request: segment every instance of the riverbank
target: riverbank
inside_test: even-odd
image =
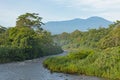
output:
[[[17,62],[4,64],[0,64],[0,80],[101,80],[100,78],[88,76],[80,75],[72,75],[60,73],[52,73],[48,70],[44,68],[42,64],[44,60],[48,57],[50,56],[48,56],[46,57],[41,58],[30,60],[29,60],[21,62]],[[61,55],[65,55],[66,53],[67,52],[63,52],[63,54],[58,54]]]
[[[92,76],[96,76],[112,80],[120,80],[120,51],[119,52],[120,48],[118,47],[113,47],[115,48],[110,48],[103,50],[98,51],[94,50],[90,49],[92,50],[79,50],[74,52],[70,52],[68,55],[62,56],[51,57],[47,58],[44,62],[44,67],[48,68],[52,72],[58,72],[72,74],[79,74],[79,75],[83,74]]]

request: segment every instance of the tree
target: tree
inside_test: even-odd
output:
[[[16,23],[16,27],[29,27],[30,28],[42,30],[41,25],[45,24],[42,22],[41,23],[42,17],[39,17],[37,13],[25,13],[27,14],[20,15],[17,19]]]
[[[100,43],[100,48],[106,49],[107,48],[120,46],[120,26],[119,25],[115,27],[114,27],[112,31],[107,35],[100,40],[99,45]]]
[[[20,15],[17,20],[16,22],[16,26],[14,27],[13,27],[6,29],[5,28],[0,26],[0,63],[2,62],[19,61],[29,59],[37,58],[41,56],[50,55],[52,52],[52,54],[56,54],[62,52],[62,49],[58,46],[55,45],[52,39],[51,34],[51,33],[44,30],[42,30],[41,26],[43,23],[41,21],[42,18],[37,15],[39,14],[33,13],[25,13],[27,14]]]
[[[4,40],[3,39],[4,35],[3,35],[7,29],[4,27],[0,25],[0,46],[2,44]]]
[[[0,25],[0,34],[6,31],[6,28]]]

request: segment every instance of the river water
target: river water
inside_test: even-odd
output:
[[[44,57],[42,58],[31,60],[29,60],[21,62],[10,63],[4,64],[0,64],[0,80],[102,80],[102,79],[95,77],[80,75],[72,75],[60,73],[50,73],[50,71],[44,68],[42,64],[43,60],[48,57]],[[66,54],[66,52],[62,52],[64,53],[60,55],[62,55]]]

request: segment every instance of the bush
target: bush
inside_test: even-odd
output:
[[[80,50],[75,52],[71,52],[66,56],[70,59],[83,59],[87,57],[89,55],[94,53],[94,51],[90,50]]]
[[[120,64],[120,47],[111,47],[113,48],[108,48],[104,50],[99,52],[100,51],[93,51],[89,50],[91,51],[86,50],[88,51],[83,51],[81,50],[77,52],[73,52],[65,56],[59,57],[55,57],[47,58],[44,62],[43,64],[48,68],[53,71],[68,73],[73,74],[84,74],[89,75],[102,77],[114,80],[120,80],[120,66],[119,68]]]

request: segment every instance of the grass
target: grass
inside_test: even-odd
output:
[[[113,80],[120,80],[120,47],[115,47],[111,48],[108,48],[102,51],[90,50],[81,50],[73,52],[70,52],[68,55],[64,56],[50,57],[48,58],[43,62],[44,66],[52,71],[56,72],[60,72],[74,74],[83,74],[93,76],[95,76],[107,78]]]

